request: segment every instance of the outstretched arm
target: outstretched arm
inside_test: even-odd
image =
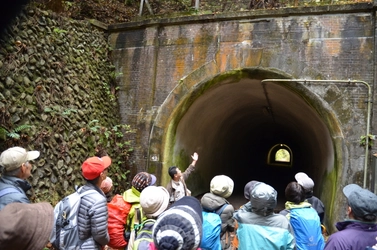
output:
[[[198,161],[198,158],[199,156],[195,151],[193,155],[191,155],[191,157],[193,160],[191,164],[191,165],[195,166],[197,161]]]

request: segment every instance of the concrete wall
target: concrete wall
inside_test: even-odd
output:
[[[257,179],[268,182],[277,189],[283,201],[284,185],[293,180],[294,172],[305,171],[316,181],[315,194],[325,202],[329,225],[345,216],[345,201],[341,191],[347,183],[356,183],[372,188],[370,167],[364,183],[365,149],[358,144],[360,136],[365,135],[368,127],[368,98],[373,99],[375,78],[375,22],[373,5],[367,3],[340,6],[251,11],[230,14],[186,17],[170,19],[157,19],[109,26],[109,42],[113,49],[113,60],[118,74],[120,111],[122,122],[131,124],[138,128],[136,143],[141,146],[136,151],[136,166],[133,173],[146,169],[158,175],[161,185],[168,182],[167,168],[171,165],[178,165],[182,170],[189,164],[191,152],[198,151],[200,156],[196,173],[189,180],[189,185],[195,195],[208,191],[209,182],[215,174],[226,174],[236,180],[235,195],[242,195],[243,186],[248,180]],[[282,140],[289,141],[296,153],[295,164],[290,170],[272,167],[265,164],[265,154],[269,146]],[[358,83],[342,81],[324,82],[297,81],[287,82],[282,81],[263,83],[263,79],[281,79],[334,80],[358,80],[363,81]],[[262,114],[261,109],[273,111],[268,119]],[[368,95],[368,84],[372,86],[370,91],[373,95]],[[376,109],[374,104],[370,113]],[[374,133],[372,125],[369,132]]]

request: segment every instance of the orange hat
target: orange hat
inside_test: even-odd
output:
[[[106,156],[101,158],[97,157],[91,157],[84,161],[81,168],[83,177],[88,180],[92,180],[96,178],[109,166],[109,161],[111,165],[111,161],[110,157]]]

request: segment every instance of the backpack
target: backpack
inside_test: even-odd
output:
[[[76,249],[81,246],[84,241],[79,239],[78,227],[77,222],[78,213],[82,197],[90,193],[95,193],[98,191],[92,190],[88,190],[80,194],[81,187],[75,192],[67,196],[58,202],[54,208],[54,221],[53,230],[50,237],[50,241],[56,249],[65,250],[72,250]]]
[[[113,198],[108,204],[108,232],[110,237],[110,241],[107,245],[114,249],[123,248],[128,245],[128,239],[126,235],[126,230],[127,218],[131,208],[132,204],[125,201],[121,195],[117,194]]]
[[[294,231],[296,242],[296,246],[297,250],[320,250],[324,249],[325,243],[322,234],[320,220],[317,212],[312,208],[304,207],[306,208],[295,208],[290,210],[290,222],[292,227]]]
[[[154,241],[153,240],[152,234],[154,223],[155,225],[156,220],[152,219],[147,219],[140,224],[135,226],[136,236],[133,246],[132,250],[149,250],[149,244]]]
[[[221,224],[222,222],[220,216],[223,211],[228,204],[224,204],[224,205],[220,207],[217,211],[207,211],[203,210],[202,212],[203,218],[203,234],[200,247],[204,250],[221,250],[220,234],[221,232]]]
[[[140,226],[143,220],[147,220],[144,217],[140,203],[133,203],[131,210],[134,209],[134,211],[131,219],[131,214],[129,214],[127,223],[126,234],[128,238],[128,243],[127,250],[132,250],[134,247],[134,243],[136,239],[138,231],[140,230]]]

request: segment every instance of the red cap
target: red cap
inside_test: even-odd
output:
[[[111,160],[110,157],[106,156],[101,158],[97,157],[91,157],[84,161],[81,168],[82,170],[82,174],[86,180],[92,180],[96,178],[111,164]],[[106,159],[103,158],[107,157],[106,158]]]
[[[100,158],[103,160],[105,168],[107,168],[111,165],[112,161],[110,157],[108,156],[104,156]]]

